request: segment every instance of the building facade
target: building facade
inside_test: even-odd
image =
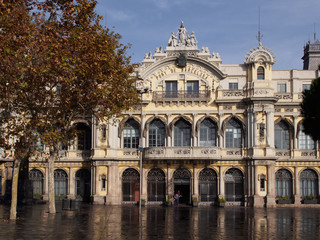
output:
[[[243,64],[223,64],[218,52],[210,52],[208,47],[199,47],[194,33],[189,34],[182,22],[177,34],[172,33],[165,49],[158,47],[154,53],[147,53],[144,59],[133,75],[137,79],[136,87],[141,94],[141,105],[125,113],[123,118],[109,123],[99,122],[94,118],[81,121],[75,124],[84,131],[68,150],[62,150],[60,160],[55,163],[55,194],[70,198],[80,197],[89,199],[98,204],[117,204],[136,203],[140,196],[150,204],[160,204],[169,199],[179,190],[182,196],[179,201],[190,204],[196,198],[200,205],[215,205],[220,197],[227,200],[227,204],[251,206],[276,206],[279,200],[288,200],[291,204],[300,205],[307,196],[318,200],[319,194],[320,162],[318,144],[303,132],[300,104],[302,100],[302,91],[309,88],[313,79],[319,77],[320,45],[318,41],[306,45],[303,59],[304,63],[304,70],[272,70],[276,57],[260,43],[247,54]],[[29,160],[29,177],[33,186],[33,193],[47,199],[48,187],[46,155],[40,155]],[[2,196],[8,191],[7,182],[11,179],[12,161],[3,158],[1,169]]]

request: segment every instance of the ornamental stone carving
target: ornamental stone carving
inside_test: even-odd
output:
[[[253,50],[250,50],[250,52],[248,52],[246,57],[245,58],[244,62],[247,64],[257,63],[259,62],[261,63],[266,62],[272,65],[276,62],[275,57],[273,54],[273,52],[270,52],[270,49],[265,49],[267,48],[263,47],[262,43],[260,42],[258,47]]]
[[[172,32],[170,37],[168,41],[168,47],[197,47],[197,41],[194,32],[192,32],[189,36],[188,34],[183,22],[182,21],[179,29],[177,35],[173,32]]]
[[[314,157],[315,155],[315,151],[303,151],[302,153],[301,151],[301,156],[310,157],[310,156]]]
[[[290,155],[290,151],[276,151],[276,154],[275,155],[279,157],[289,157]]]
[[[225,153],[228,155],[241,155],[241,150],[230,150]]]
[[[240,97],[244,96],[244,92],[241,90],[232,90],[228,91],[223,91],[223,96],[226,97]]]

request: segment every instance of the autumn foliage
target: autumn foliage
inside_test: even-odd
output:
[[[118,117],[123,111],[128,109],[139,101],[134,84],[135,79],[129,77],[133,70],[130,60],[126,55],[127,46],[120,43],[120,35],[113,32],[100,24],[101,16],[95,14],[96,0],[24,0],[6,1],[0,0],[0,111],[1,141],[2,147],[13,148],[22,136],[27,144],[39,140],[53,151],[58,152],[60,146],[68,144],[76,132],[72,126],[79,119],[90,119],[108,120],[114,117]]]

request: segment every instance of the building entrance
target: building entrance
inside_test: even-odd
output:
[[[181,197],[179,200],[180,203],[189,203],[191,202],[190,187],[190,179],[191,175],[187,168],[180,168],[176,170],[173,175],[174,179],[174,193],[176,193],[179,189]]]
[[[189,183],[185,184],[179,183],[175,183],[174,188],[174,193],[176,193],[179,189],[181,197],[179,200],[179,203],[185,204],[190,203],[190,185]]]

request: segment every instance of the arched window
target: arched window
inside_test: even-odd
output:
[[[174,126],[174,146],[191,146],[191,128],[190,124],[186,121],[182,119],[180,119]]]
[[[32,183],[32,187],[33,195],[42,195],[43,193],[43,175],[41,171],[34,169],[29,172],[29,179]]]
[[[299,149],[313,149],[315,148],[315,144],[311,136],[304,133],[302,124],[299,131]]]
[[[291,173],[287,170],[283,169],[281,169],[276,172],[276,197],[287,197],[291,198],[292,196],[292,177]]]
[[[199,175],[199,193],[200,199],[198,199],[202,202],[212,202],[216,200],[217,196],[217,175],[215,171],[209,168],[206,168],[202,170]]]
[[[216,146],[217,130],[217,125],[209,119],[205,119],[201,122],[200,127],[200,146]]]
[[[139,144],[139,140],[140,134],[139,125],[135,120],[131,119],[129,119],[125,124],[123,132],[123,140],[124,148],[138,148]]]
[[[300,193],[301,197],[312,196],[318,196],[318,179],[317,175],[314,170],[309,169],[305,169],[307,170],[302,171],[300,177]]]
[[[165,176],[164,172],[160,169],[156,168],[157,169],[152,169],[148,174],[147,180],[148,184],[147,188],[148,192],[148,201],[164,201],[165,199]]]
[[[227,201],[235,202],[238,201],[242,201],[244,196],[244,190],[243,175],[241,171],[240,170],[235,168],[232,168],[228,170],[225,175],[225,196]]]
[[[122,185],[123,201],[137,201],[139,200],[140,180],[140,176],[139,172],[134,169],[130,168],[124,171],[122,175]]]
[[[165,146],[165,126],[161,120],[157,119],[151,122],[149,128],[149,147],[161,147]]]
[[[241,148],[242,140],[242,131],[241,124],[236,120],[232,118],[233,119],[230,119],[226,125],[225,136],[226,149],[227,148]]]
[[[68,195],[67,194],[67,189],[68,179],[67,175],[65,171],[60,169],[58,169],[54,171],[54,189],[55,195],[64,196]]]
[[[81,197],[85,201],[91,200],[90,199],[90,194],[91,176],[90,171],[86,169],[81,169],[76,172],[76,195]]]
[[[290,146],[290,137],[288,124],[283,121],[280,121],[275,127],[275,147],[276,149],[289,150]]]
[[[91,148],[91,131],[90,127],[83,123],[78,123],[77,125],[76,123],[77,139],[77,150],[90,150]]]
[[[261,66],[259,66],[257,70],[257,79],[262,80],[266,79],[265,78],[265,69]]]

